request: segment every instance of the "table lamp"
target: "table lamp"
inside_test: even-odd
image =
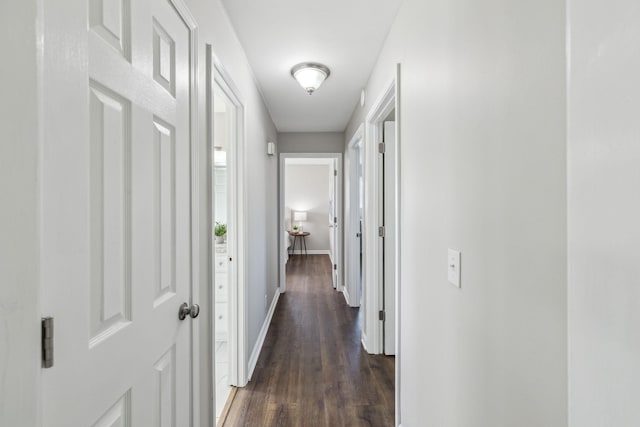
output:
[[[295,211],[294,214],[294,221],[298,221],[298,231],[301,232],[302,230],[302,226],[301,222],[303,222],[307,220],[307,212],[305,211]]]

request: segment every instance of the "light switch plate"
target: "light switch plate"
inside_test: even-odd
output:
[[[448,281],[455,286],[459,288],[461,287],[461,256],[460,252],[455,250],[449,249],[448,252]]]

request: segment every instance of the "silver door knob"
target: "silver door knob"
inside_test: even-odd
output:
[[[192,318],[194,318],[198,317],[200,310],[200,308],[198,304],[194,304],[190,307],[189,304],[185,302],[185,303],[181,304],[180,308],[179,309],[179,320],[185,320],[186,317],[189,316]]]
[[[198,317],[200,310],[200,308],[198,304],[193,304],[190,309],[190,313],[189,313],[191,317],[192,318],[194,319]]]

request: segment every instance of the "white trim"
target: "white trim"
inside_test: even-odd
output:
[[[347,151],[347,159],[345,163],[345,228],[344,232],[345,240],[345,270],[344,289],[350,289],[349,294],[354,296],[351,300],[350,307],[356,307],[360,306],[360,239],[356,238],[356,233],[360,232],[359,227],[359,173],[359,157],[356,152],[360,150],[362,156],[363,150],[361,150],[364,138],[364,123],[361,123],[348,144]]]
[[[206,158],[205,162],[206,168],[206,182],[205,195],[206,235],[210,237],[214,233],[213,222],[213,146],[213,129],[212,125],[213,109],[213,54],[211,44],[205,44],[205,119],[206,127],[205,148]],[[207,424],[201,422],[200,426],[211,425],[215,422],[215,369],[214,365],[215,359],[215,328],[213,316],[215,302],[213,293],[209,294],[214,287],[214,268],[213,264],[214,252],[214,246],[213,239],[207,239],[207,251],[206,255],[207,269],[207,282],[202,294],[208,296],[208,309],[201,314],[202,320],[207,322],[208,328],[204,342],[208,344],[207,348],[201,348],[201,352],[207,361],[209,370],[205,371],[209,376],[207,396],[207,403],[214,406],[212,410],[207,410],[208,416]]]
[[[366,117],[363,160],[364,189],[363,250],[363,277],[364,311],[363,315],[367,316],[368,322],[362,322],[369,325],[370,330],[366,332],[366,347],[371,354],[379,354],[383,353],[383,330],[382,323],[378,317],[378,312],[383,308],[382,275],[382,266],[383,241],[378,235],[378,227],[381,223],[382,216],[379,190],[380,174],[378,144],[381,140],[381,132],[380,123],[395,107],[395,98],[396,80],[395,75],[386,88],[373,105]]]
[[[274,313],[280,296],[281,292],[277,289],[275,293],[270,307],[257,339],[256,343],[251,354],[248,364],[248,380],[251,380],[252,376],[258,360],[260,354]]]
[[[245,179],[245,145],[246,125],[244,104],[240,92],[218,58],[211,52],[210,56],[212,77],[210,98],[209,103],[213,102],[213,92],[216,85],[220,88],[236,108],[235,138],[238,144],[231,145],[228,158],[234,168],[229,178],[229,193],[232,198],[229,205],[230,213],[228,221],[231,225],[228,240],[228,254],[232,261],[229,267],[229,280],[236,285],[230,288],[229,297],[229,305],[232,309],[229,324],[229,344],[230,348],[229,381],[232,385],[242,387],[248,382],[247,367],[247,316],[246,268],[247,248],[245,236],[247,228],[247,218],[245,212],[246,202]],[[213,184],[212,151],[209,146],[208,173]],[[211,276],[212,284],[215,279],[213,267],[213,255],[207,260],[211,265]],[[213,185],[207,194],[209,206],[213,204],[212,195]],[[209,230],[213,230],[213,215],[209,215]],[[212,104],[209,109],[207,120],[212,120]],[[209,145],[213,145],[213,126],[210,135]],[[235,237],[233,233],[233,221],[235,221]],[[209,235],[213,240],[213,233],[209,231]],[[212,334],[216,325],[212,325]],[[215,346],[215,340],[212,340],[212,346]],[[214,292],[211,297],[213,303]],[[211,353],[215,354],[214,347]]]
[[[345,301],[347,305],[352,306],[350,302],[350,297],[348,292],[348,288],[349,287],[345,286],[342,291]]]
[[[363,316],[367,316],[372,331],[362,331],[362,344],[366,351],[375,354],[383,353],[383,325],[378,319],[378,310],[382,309],[383,294],[381,283],[382,271],[382,243],[377,230],[381,216],[378,187],[380,180],[380,173],[377,144],[380,140],[380,124],[389,113],[395,109],[396,115],[396,213],[395,233],[396,239],[395,276],[396,282],[395,311],[396,355],[395,389],[396,425],[400,425],[401,417],[401,337],[400,326],[401,276],[400,231],[402,198],[400,193],[401,183],[401,131],[400,88],[401,64],[397,63],[395,68],[393,77],[367,114],[364,141],[364,154],[365,200],[363,228],[363,287],[370,292],[365,292],[364,311]]]
[[[286,292],[286,269],[287,255],[285,255],[286,242],[285,229],[284,213],[285,209],[284,202],[285,184],[285,163],[286,159],[297,158],[326,158],[337,159],[338,182],[336,192],[338,219],[338,227],[343,223],[342,198],[342,187],[343,183],[342,176],[342,161],[343,153],[280,153],[279,158],[279,210],[278,214],[279,230],[279,243],[278,252],[280,256],[279,266],[280,286],[279,288],[282,293]],[[336,244],[337,250],[336,259],[343,260],[342,253],[343,231],[337,233],[339,238]],[[337,270],[338,282],[336,288],[337,291],[342,291],[343,287],[340,281],[342,276],[343,262],[337,262]],[[313,252],[307,251],[311,254]]]
[[[364,350],[368,353],[370,353],[370,352],[367,347],[367,341],[368,341],[365,333],[363,331],[362,333],[361,343],[362,345]]]
[[[401,276],[401,267],[402,259],[401,255],[402,227],[401,215],[402,211],[402,205],[401,180],[402,176],[401,161],[401,122],[402,116],[401,83],[402,85],[401,74],[402,68],[400,63],[396,63],[396,86],[395,90],[396,108],[396,199],[396,241],[397,245],[396,250],[396,297],[395,301],[396,329],[395,390],[395,423],[401,426],[401,361],[400,357],[401,351],[401,287],[402,283]]]

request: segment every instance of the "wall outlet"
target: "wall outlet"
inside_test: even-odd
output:
[[[461,287],[461,256],[460,252],[455,250],[449,249],[448,252],[448,281],[455,286],[459,288]]]

